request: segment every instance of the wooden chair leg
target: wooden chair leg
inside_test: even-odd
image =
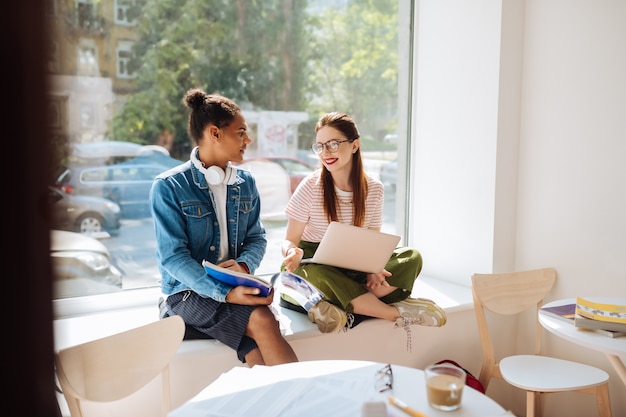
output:
[[[611,411],[609,395],[609,390],[608,383],[606,383],[596,388],[596,400],[598,411],[599,417],[611,417]]]
[[[535,392],[531,391],[527,391],[526,412],[526,417],[535,417],[536,405],[536,398],[538,394]]]

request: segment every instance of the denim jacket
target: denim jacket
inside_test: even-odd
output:
[[[203,174],[189,161],[157,176],[150,191],[150,206],[154,220],[157,246],[156,253],[162,279],[161,284],[162,292],[167,295],[187,290],[192,290],[202,296],[207,297],[223,302],[228,292],[232,287],[210,278],[201,264],[204,259],[217,264],[221,239],[214,197]],[[249,171],[238,169],[235,183],[227,186],[227,202],[226,206],[229,246],[229,258],[246,264],[253,274],[264,256],[267,244],[266,233],[260,219],[260,199],[254,178]]]

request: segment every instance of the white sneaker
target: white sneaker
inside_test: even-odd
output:
[[[345,328],[348,321],[346,312],[333,304],[326,301],[319,301],[318,303],[308,310],[307,314],[310,321],[317,324],[321,333],[333,333]]]
[[[435,327],[443,326],[446,322],[446,315],[444,310],[431,300],[423,298],[409,298],[392,304],[399,310],[400,317],[396,319],[394,326],[396,328],[402,327],[407,333],[407,351],[411,352],[412,346],[411,330],[410,325],[419,325]]]
[[[396,325],[398,325],[398,320],[402,321],[401,326],[404,327],[407,325],[418,325],[434,327],[440,327],[444,325],[447,319],[445,311],[434,302],[431,300],[423,298],[409,298],[392,304],[397,308],[400,314],[400,318],[396,321]]]

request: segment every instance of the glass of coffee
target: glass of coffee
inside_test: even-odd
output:
[[[466,374],[464,370],[447,362],[442,364],[435,364],[428,366],[425,370],[427,397],[430,406],[436,409],[444,411],[452,411],[461,407],[462,395],[466,379]]]

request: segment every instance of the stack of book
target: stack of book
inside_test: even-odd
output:
[[[595,330],[602,330],[613,335],[617,334],[621,336],[626,334],[626,305],[597,303],[577,296],[574,323],[576,327]]]
[[[615,337],[626,336],[626,306],[624,305],[597,303],[584,298],[578,297],[574,303],[542,308],[545,313],[568,322],[579,328],[590,330],[600,333],[609,337]]]

